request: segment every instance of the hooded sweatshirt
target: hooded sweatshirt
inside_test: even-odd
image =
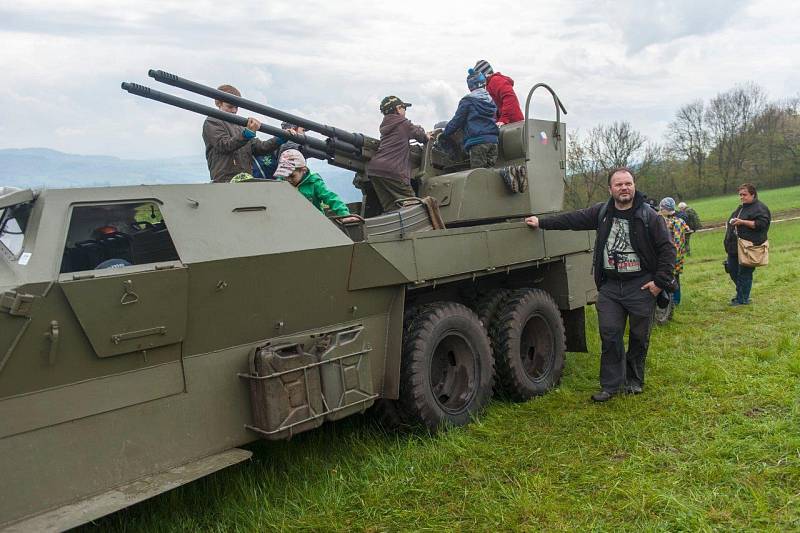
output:
[[[317,173],[309,171],[297,187],[298,191],[318,209],[322,212],[322,203],[328,206],[335,216],[340,216],[351,215],[347,206],[335,192],[329,190],[322,179]]]
[[[486,88],[497,107],[496,121],[505,124],[521,121],[524,119],[517,96],[513,88],[514,83],[513,79],[497,72],[488,77]]]
[[[368,164],[367,174],[371,175],[401,180],[405,183],[410,183],[411,177],[410,150],[409,140],[414,139],[422,143],[427,141],[426,133],[422,127],[413,124],[410,120],[398,114],[385,115],[380,126],[380,141],[378,151]]]
[[[472,91],[461,99],[454,116],[448,123],[443,133],[444,136],[450,136],[459,130],[463,130],[463,145],[465,150],[479,144],[498,144],[498,137],[499,131],[495,121],[496,107],[487,91],[483,87]]]

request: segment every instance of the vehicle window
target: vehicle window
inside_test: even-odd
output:
[[[31,209],[31,204],[21,204],[0,210],[0,242],[3,245],[5,254],[10,256],[10,258],[15,259],[20,255],[23,249],[24,239],[24,235]]]
[[[154,202],[137,202],[73,207],[61,267],[62,273],[111,268],[179,260],[178,255],[158,204]]]

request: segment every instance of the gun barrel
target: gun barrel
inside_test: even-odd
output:
[[[276,127],[262,124],[258,131],[271,135],[282,137],[305,146],[304,153],[309,157],[328,161],[329,164],[350,170],[363,171],[365,163],[358,154],[336,152],[334,145],[327,141],[300,134],[296,135]],[[224,112],[216,108],[204,105],[152,89],[152,88],[138,84],[125,82],[121,84],[122,89],[132,94],[171,105],[183,109],[246,127],[247,123],[247,118],[235,114]]]
[[[362,148],[366,142],[376,141],[359,133],[348,132],[335,127],[322,124],[282,111],[278,109],[243,98],[178,76],[164,71],[150,69],[148,75],[157,81],[192,92],[218,100],[280,120],[288,122],[323,135],[331,139],[337,150],[351,151]]]
[[[164,103],[180,108],[239,125],[243,127],[247,125],[247,118],[238,115],[225,112],[213,107],[207,106],[155,90],[149,87],[133,83],[125,83],[121,85],[122,89],[132,94]],[[296,135],[276,127],[262,124],[259,130],[264,133],[289,139],[299,144],[304,145],[315,150],[317,154],[332,154],[331,146],[325,141],[300,134]]]

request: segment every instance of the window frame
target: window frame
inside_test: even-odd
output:
[[[123,273],[128,274],[185,267],[177,248],[174,244],[173,235],[167,223],[163,208],[164,202],[156,198],[134,198],[103,201],[77,202],[71,203],[68,208],[65,224],[65,229],[61,239],[61,254],[57,256],[56,270],[59,281],[69,281],[82,278],[97,278],[118,275]],[[142,204],[154,204],[159,208],[161,219],[172,241],[177,259],[129,265],[111,268],[79,270],[75,270],[68,272],[60,272],[64,261],[63,254],[68,247],[71,226],[76,209],[99,207],[120,206],[128,205],[137,206]]]

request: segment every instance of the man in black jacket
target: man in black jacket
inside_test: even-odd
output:
[[[633,173],[624,167],[611,171],[608,180],[610,199],[588,208],[540,219],[535,216],[528,217],[525,222],[532,228],[563,230],[597,230],[594,254],[593,269],[598,292],[597,310],[602,349],[600,368],[601,391],[591,396],[594,401],[603,403],[619,392],[637,394],[643,391],[645,361],[656,299],[660,292],[673,286],[673,274],[676,252],[663,218],[657,215],[636,190]],[[624,344],[624,331],[628,320],[630,328],[627,353]]]
[[[758,199],[756,187],[749,183],[744,183],[738,189],[741,205],[731,213],[731,217],[726,225],[726,234],[724,240],[724,245],[727,255],[727,270],[736,287],[736,296],[729,301],[732,306],[746,305],[750,304],[750,296],[754,267],[740,265],[738,259],[738,238],[750,241],[756,245],[762,245],[767,239],[768,230],[771,222],[771,213],[767,206]]]

